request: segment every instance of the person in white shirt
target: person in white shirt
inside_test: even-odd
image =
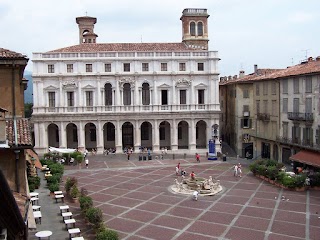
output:
[[[193,194],[193,200],[197,201],[198,199],[199,192],[198,191],[194,191]]]
[[[85,160],[86,169],[87,168],[88,168],[89,161],[87,157]]]

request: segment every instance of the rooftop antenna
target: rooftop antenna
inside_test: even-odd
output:
[[[307,50],[302,50],[300,51],[305,51],[305,59],[308,59],[308,51],[311,49],[305,49]]]
[[[87,15],[87,10],[85,13],[86,17]]]
[[[292,57],[291,59],[291,61],[292,67],[294,65],[294,61]]]
[[[141,37],[141,44],[143,42],[142,39],[142,34]]]

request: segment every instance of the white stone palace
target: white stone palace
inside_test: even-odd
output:
[[[182,25],[182,42],[172,43],[96,43],[97,36],[94,32],[94,25],[98,19],[87,16],[75,18],[79,28],[79,45],[71,46],[42,53],[33,53],[33,66],[34,102],[32,122],[34,123],[35,145],[35,150],[40,154],[47,152],[49,146],[67,148],[96,149],[98,153],[102,153],[104,149],[114,148],[119,153],[126,147],[132,147],[136,153],[141,146],[156,152],[164,148],[177,153],[185,153],[206,152],[209,139],[219,139],[219,119],[220,113],[219,94],[218,51],[208,51],[208,16],[207,9],[184,9],[181,17]]]

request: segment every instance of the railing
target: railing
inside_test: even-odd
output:
[[[270,114],[266,113],[258,113],[257,116],[257,120],[268,121],[270,121]]]
[[[73,113],[88,113],[97,112],[101,113],[105,112],[112,113],[145,112],[143,113],[149,112],[174,111],[174,112],[179,111],[179,112],[198,111],[200,112],[205,111],[215,111],[220,112],[220,104],[185,104],[181,105],[180,104],[176,105],[135,105],[113,106],[85,106],[75,107],[77,106],[69,107],[33,107],[33,115],[46,113],[49,114],[56,113],[54,114]]]
[[[276,141],[280,142],[280,143],[289,145],[293,145],[308,149],[320,150],[320,144],[317,144],[313,143],[312,139],[307,139],[293,138],[289,138],[281,136],[277,136],[276,139]]]
[[[313,113],[307,113],[293,112],[289,112],[287,113],[287,117],[289,120],[306,121],[312,121],[314,120],[313,115]]]

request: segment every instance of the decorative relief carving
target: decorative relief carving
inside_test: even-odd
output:
[[[175,82],[175,86],[191,86],[192,79],[191,81],[191,79],[181,78],[183,79],[179,79],[175,80],[176,84]]]
[[[123,84],[128,83],[132,86],[130,87],[134,87],[135,85],[135,81],[136,83],[135,79],[132,79],[129,77],[125,78],[121,78],[119,81],[119,86],[122,87],[123,87]]]
[[[73,89],[78,87],[77,82],[76,84],[75,80],[71,80],[69,81],[65,81],[62,83],[62,87],[65,89]]]

